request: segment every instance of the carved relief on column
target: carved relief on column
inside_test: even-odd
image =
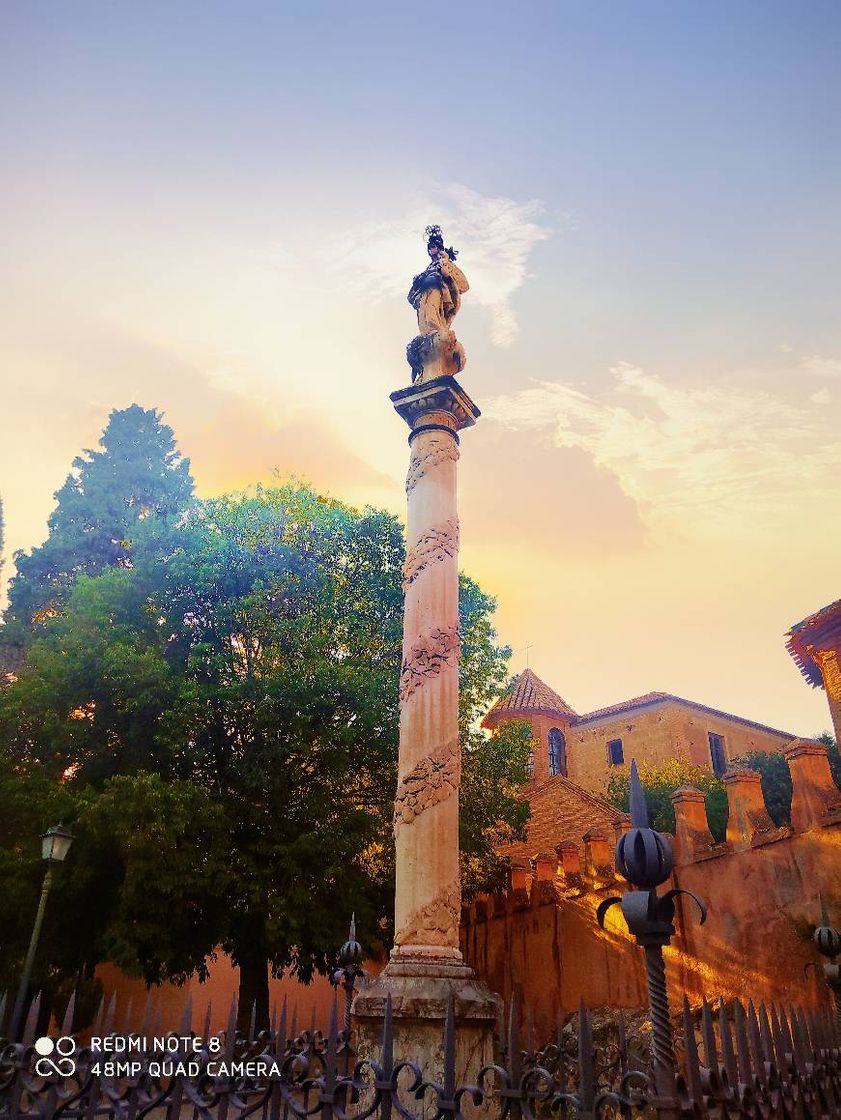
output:
[[[401,826],[410,823],[425,810],[445,800],[458,791],[461,773],[460,746],[457,738],[440,747],[418,762],[400,783],[395,801],[394,818],[394,831],[395,837]]]
[[[459,448],[453,437],[447,437],[430,439],[422,452],[412,452],[406,483],[406,493],[409,494],[428,470],[446,461],[458,462],[459,456]]]
[[[404,593],[422,571],[434,563],[457,556],[459,544],[459,526],[457,518],[450,518],[441,525],[429,528],[407,552],[404,567],[403,589]]]
[[[456,878],[423,907],[413,913],[395,936],[395,945],[414,944],[445,946],[458,945],[458,931],[461,901],[460,880]]]
[[[399,691],[399,698],[401,703],[405,702],[416,690],[448,668],[457,667],[460,649],[460,639],[458,625],[451,625],[443,627],[436,627],[420,637],[411,647],[402,664]]]

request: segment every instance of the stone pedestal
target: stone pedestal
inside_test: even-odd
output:
[[[469,1081],[489,1058],[498,1000],[464,963],[458,944],[461,903],[458,832],[458,797],[461,769],[458,715],[458,668],[459,660],[457,467],[460,430],[475,423],[480,412],[453,377],[446,376],[422,381],[391,395],[394,407],[410,427],[410,462],[407,480],[407,550],[404,571],[404,634],[400,692],[400,730],[398,780],[394,818],[396,857],[395,946],[384,972],[357,996],[353,1008],[361,1047],[378,1049],[386,998],[391,994],[394,1019],[394,1058],[418,1061],[428,1078],[440,1078],[444,1022],[450,997],[454,1000],[457,1040],[457,1079]]]

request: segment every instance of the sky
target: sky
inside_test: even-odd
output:
[[[3,388],[0,488],[5,507],[7,556],[43,541],[54,494],[81,448],[94,447],[112,409],[136,403],[163,411],[205,497],[294,473],[350,502],[405,513],[406,430],[387,397],[410,380],[403,349],[417,327],[404,295],[426,261],[422,229],[438,221],[471,285],[455,325],[468,357],[461,381],[484,415],[462,438],[460,469],[461,566],[498,599],[497,624],[517,672],[527,663],[579,713],[660,689],[806,736],[831,725],[824,695],[807,687],[783,646],[788,626],[841,594],[838,482],[841,459],[841,321],[838,314],[841,243],[841,8],[835,2],[627,2],[419,5],[242,0],[166,3],[6,0],[0,7],[0,360]]]

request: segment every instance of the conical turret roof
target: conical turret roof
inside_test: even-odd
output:
[[[577,713],[552,689],[536,676],[532,670],[526,669],[516,678],[509,687],[498,699],[482,721],[482,726],[490,729],[506,719],[523,718],[536,714],[546,714],[556,716],[569,724],[577,718]]]

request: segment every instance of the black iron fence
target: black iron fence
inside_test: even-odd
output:
[[[0,1120],[141,1120],[239,1120],[250,1115],[265,1120],[416,1120],[553,1120],[648,1117],[658,1120],[729,1120],[841,1120],[841,967],[828,963],[823,970],[835,1000],[834,1011],[734,1003],[712,1007],[705,1001],[694,1014],[686,1001],[677,1021],[670,1016],[662,949],[673,937],[676,890],[656,893],[671,872],[671,850],[664,837],[649,828],[643,791],[632,765],[631,828],[617,844],[617,868],[637,889],[601,903],[598,920],[616,903],[646,956],[649,1033],[642,1045],[629,1034],[622,1016],[594,1027],[594,1014],[582,1004],[574,1031],[560,1025],[554,1038],[539,1048],[519,1035],[519,1009],[511,1007],[507,1030],[500,1029],[493,1062],[476,1071],[474,1084],[458,1084],[456,1023],[451,1001],[443,1028],[441,1081],[429,1080],[415,1063],[395,1054],[391,1004],[387,1004],[379,1043],[364,1055],[355,1049],[350,1008],[362,951],[352,928],[332,981],[345,992],[343,1030],[335,1004],[328,1030],[302,1029],[283,1007],[266,1030],[256,1031],[253,1011],[248,1032],[237,1031],[237,1005],[232,1005],[226,1028],[211,1035],[209,1008],[201,1035],[194,1034],[189,1000],[179,1030],[162,1034],[161,1014],[148,1002],[141,1030],[132,1032],[130,1008],[125,1011],[122,1033],[116,1028],[116,1005],[101,1006],[87,1044],[74,1031],[74,999],[70,1000],[57,1037],[36,1037],[41,1000],[33,1000],[20,1038],[17,1031],[24,1000],[17,1000],[8,1042],[2,1042],[5,1003],[0,1000]],[[814,944],[831,961],[841,953],[841,934],[831,926],[823,906]],[[696,898],[703,922],[707,908]]]
[[[443,1031],[444,1074],[440,1082],[426,1080],[416,1064],[395,1059],[391,1013],[388,1007],[376,1052],[361,1057],[354,1048],[352,1033],[339,1029],[335,1010],[326,1034],[310,1027],[299,1031],[283,1007],[266,1031],[237,1032],[234,1006],[225,1031],[200,1037],[191,1031],[189,1004],[179,1030],[162,1034],[153,1010],[137,1032],[116,1031],[113,1004],[94,1026],[91,1041],[82,1045],[71,1032],[72,1005],[51,1048],[34,1037],[37,1007],[32,1010],[21,1043],[3,1045],[0,1055],[0,1117],[10,1120],[75,1120],[191,1117],[195,1120],[238,1120],[251,1115],[267,1120],[355,1120],[427,1117],[437,1120],[460,1120],[478,1115],[494,1120],[536,1120],[540,1117],[701,1117],[801,1118],[808,1120],[841,1116],[841,1029],[831,1013],[730,1003],[714,1010],[707,1003],[694,1015],[686,1003],[681,1022],[674,1024],[676,1067],[674,1095],[659,1094],[647,1057],[630,1036],[621,1017],[594,1030],[593,1014],[582,1005],[574,1032],[559,1027],[555,1038],[538,1049],[519,1036],[516,1011],[497,1043],[496,1061],[480,1070],[472,1086],[456,1083],[456,1030],[451,1007]]]

